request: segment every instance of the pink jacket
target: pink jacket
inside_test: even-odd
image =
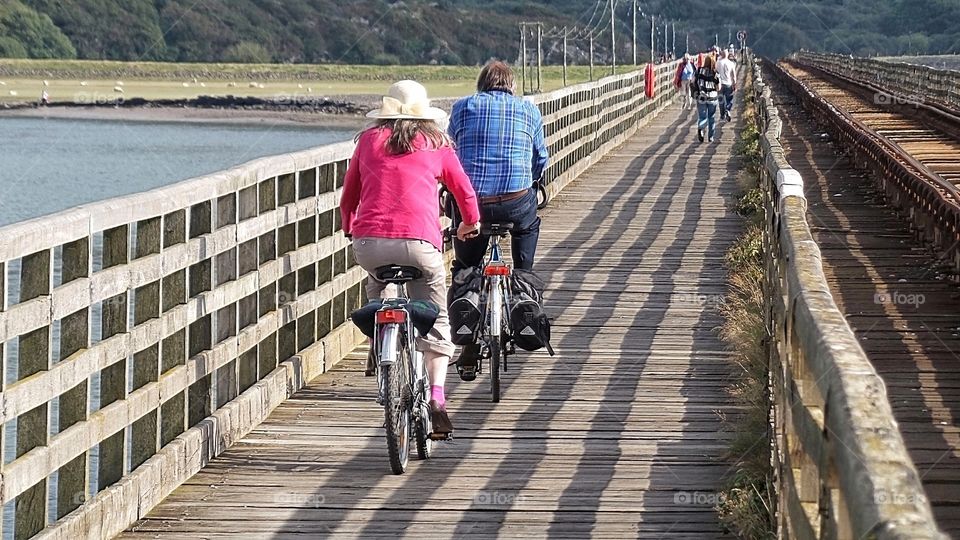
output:
[[[422,135],[416,142],[417,151],[400,155],[388,155],[385,146],[392,130],[373,128],[362,133],[346,172],[340,206],[343,230],[347,234],[360,237],[418,239],[428,241],[442,251],[442,233],[440,223],[439,195],[437,181],[442,182],[453,195],[465,222],[469,224],[478,222],[480,218],[476,194],[453,148],[449,146],[433,149]]]

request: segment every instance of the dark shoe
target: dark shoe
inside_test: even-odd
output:
[[[698,139],[701,144],[704,140],[703,132],[702,129],[698,129]]]
[[[365,374],[366,377],[374,376],[376,373],[376,360],[374,352],[372,348],[368,352],[366,363]]]
[[[472,343],[463,346],[460,356],[456,362],[457,370],[461,380],[469,382],[475,380],[477,375],[478,360],[480,353],[480,344]]]
[[[432,430],[434,434],[439,434],[448,435],[453,432],[453,427],[448,415],[444,406],[439,405],[436,400],[431,400],[429,403],[430,412],[431,416]]]

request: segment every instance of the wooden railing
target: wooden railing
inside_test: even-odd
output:
[[[844,317],[835,304],[822,268],[821,255],[808,227],[802,177],[787,163],[780,141],[781,119],[758,65],[752,64],[757,112],[761,127],[761,145],[764,162],[761,175],[766,194],[766,224],[764,250],[766,259],[765,312],[770,358],[770,383],[773,405],[773,459],[778,491],[777,508],[778,537],[808,539],[946,539],[938,529],[916,469],[908,454],[888,401],[885,385],[870,363]]]
[[[891,94],[878,94],[876,98],[880,104],[891,104],[898,103],[913,105],[920,103],[934,104],[955,112],[960,111],[960,71],[937,69],[926,66],[875,59],[846,56],[836,54],[802,51],[795,56],[802,63],[816,67],[824,71],[889,91]]]
[[[0,341],[4,367],[0,397],[5,454],[0,463],[0,500],[6,509],[4,537],[110,538],[142,516],[200,468],[260,422],[272,409],[308,381],[331,367],[356,345],[361,335],[345,320],[364,299],[361,285],[365,275],[353,259],[350,243],[341,232],[338,208],[339,190],[354,143],[346,142],[302,152],[259,159],[231,169],[140,194],[112,199],[0,228]],[[643,97],[643,73],[619,75],[532,97],[543,113],[552,157],[547,176],[550,197],[677,96],[669,83],[675,64],[658,66],[657,99]]]

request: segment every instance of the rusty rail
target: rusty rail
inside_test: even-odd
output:
[[[809,88],[802,82],[776,65],[770,65],[771,72],[783,81],[820,120],[830,135],[849,151],[852,161],[880,180],[888,202],[909,220],[918,239],[927,242],[944,253],[944,259],[952,262],[954,272],[960,274],[960,188],[931,171],[919,161],[892,142]],[[845,82],[851,83],[850,78],[841,78]],[[868,90],[875,90],[867,85]]]

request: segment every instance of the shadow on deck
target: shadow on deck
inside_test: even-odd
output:
[[[740,220],[728,210],[735,192],[734,123],[721,127],[719,144],[696,143],[693,114],[672,107],[571,185],[544,212],[537,267],[548,283],[547,309],[554,318],[555,359],[542,352],[517,354],[505,376],[502,403],[491,404],[486,375],[471,383],[450,382],[448,406],[456,428],[455,441],[441,445],[431,461],[414,463],[406,476],[390,475],[381,429],[382,411],[374,401],[374,381],[361,376],[363,352],[359,351],[277,408],[269,419],[171,495],[146,518],[135,524],[122,538],[308,537],[338,535],[372,537],[478,535],[580,537],[590,534],[621,537],[707,538],[724,536],[712,506],[730,464],[723,459],[728,438],[720,416],[736,413],[725,390],[731,372],[726,351],[713,330],[721,322],[714,308],[727,286],[722,255],[740,231]]]

